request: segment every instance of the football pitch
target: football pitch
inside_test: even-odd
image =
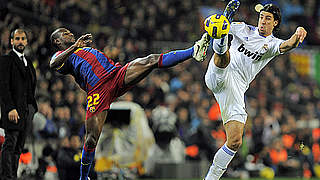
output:
[[[301,180],[305,178],[288,178],[282,177],[284,178],[278,177],[280,178],[275,178],[272,180]],[[201,179],[139,179],[142,180],[203,180]],[[266,180],[268,179],[262,178],[250,178],[247,180]],[[221,180],[235,180],[240,178],[221,178]],[[319,178],[309,178],[311,179],[307,179],[310,180],[319,180]]]

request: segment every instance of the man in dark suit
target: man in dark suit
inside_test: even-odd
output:
[[[1,166],[2,170],[0,174],[0,178],[5,179],[17,179],[17,171],[19,163],[19,158],[24,146],[26,138],[30,129],[34,113],[37,111],[37,106],[35,98],[36,78],[35,70],[31,61],[24,56],[24,50],[28,43],[26,31],[22,29],[16,29],[11,34],[11,39],[12,50],[6,55],[0,57],[0,92],[1,114],[1,125],[5,130],[5,140],[2,149],[2,155]]]

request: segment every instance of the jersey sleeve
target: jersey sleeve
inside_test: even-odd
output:
[[[55,69],[56,71],[60,73],[65,75],[68,74],[69,74],[70,70],[69,72],[68,61],[64,61],[66,62],[64,63],[59,67]],[[51,61],[54,61],[52,60],[64,51],[59,51],[55,53],[52,57],[50,61],[51,64]]]
[[[280,46],[284,40],[276,38],[274,40],[269,43],[270,47],[270,48],[269,52],[271,56],[276,56],[282,54],[284,54],[280,52]]]

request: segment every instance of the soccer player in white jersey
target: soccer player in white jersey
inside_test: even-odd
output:
[[[221,39],[214,39],[213,46],[214,54],[210,61],[205,77],[205,82],[207,86],[213,93],[220,106],[221,114],[227,137],[227,141],[216,153],[214,157],[213,162],[204,180],[215,180],[221,177],[242,143],[242,138],[247,116],[245,109],[244,95],[250,83],[263,68],[270,61],[276,56],[297,47],[304,39],[307,33],[303,27],[298,27],[293,35],[287,40],[282,40],[273,36],[273,31],[278,29],[281,21],[281,14],[279,8],[272,4],[266,4],[259,13],[258,28],[244,23],[231,23],[230,31],[229,33],[234,37],[228,50],[228,35]],[[240,5],[239,0],[231,0],[226,7],[224,14],[231,22],[233,16]]]

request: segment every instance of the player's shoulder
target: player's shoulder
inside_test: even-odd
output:
[[[243,27],[247,24],[244,22],[232,22],[231,25],[231,27]]]
[[[243,25],[246,23],[244,22],[232,22],[231,25],[237,25],[235,26]]]
[[[240,28],[251,31],[255,31],[257,27],[256,27],[252,25],[247,24],[244,22],[232,22],[231,25],[231,27],[238,29],[242,29]]]

